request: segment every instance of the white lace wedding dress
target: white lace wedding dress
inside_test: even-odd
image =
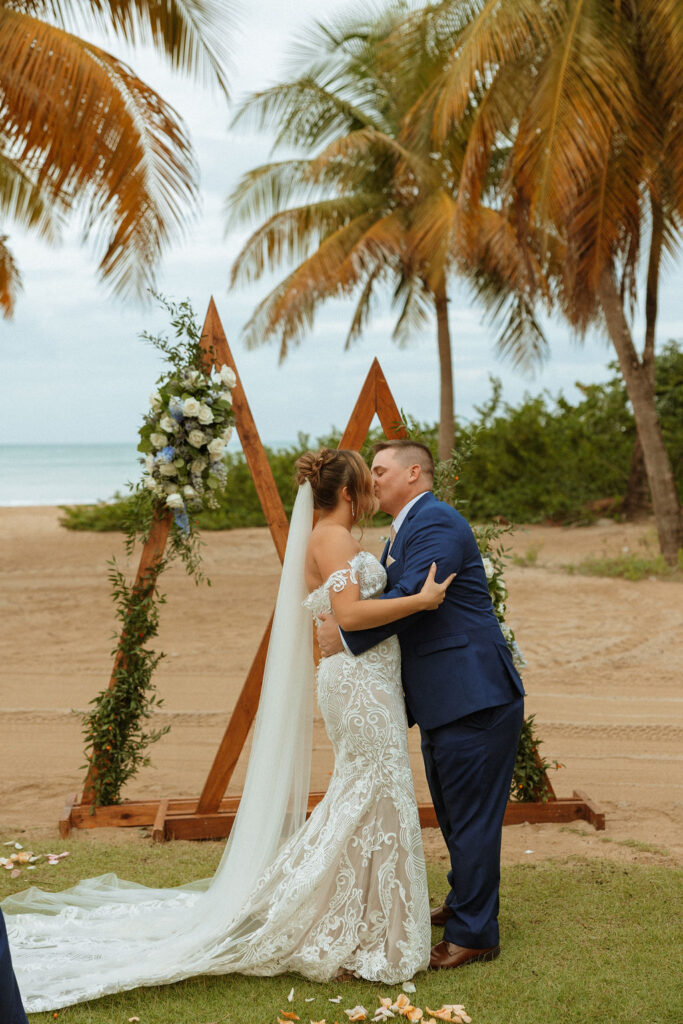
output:
[[[27,1012],[50,1010],[136,987],[163,984],[202,974],[238,973],[268,976],[293,971],[320,982],[332,979],[340,972],[353,972],[366,979],[388,983],[403,981],[428,965],[430,945],[429,907],[422,842],[408,756],[398,641],[393,637],[357,658],[342,653],[321,662],[317,676],[318,702],[335,752],[335,767],[326,796],[303,824],[282,841],[267,866],[257,867],[260,827],[246,822],[211,882],[160,891],[120,881],[113,876],[86,880],[63,895],[31,891],[5,904],[15,970]],[[385,571],[373,555],[363,552],[297,605],[316,616],[330,611],[329,592],[358,579],[363,599],[383,591]],[[278,784],[277,750],[271,750],[272,766],[260,799],[269,792]],[[258,812],[259,796],[249,793],[249,804]],[[261,871],[253,883],[248,871]],[[249,890],[240,893],[238,880]]]

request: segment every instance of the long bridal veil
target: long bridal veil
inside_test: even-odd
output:
[[[27,1012],[50,1010],[138,986],[168,983],[204,973],[220,973],[249,969],[250,949],[264,924],[263,880],[282,846],[305,822],[310,775],[313,709],[312,623],[310,613],[301,605],[307,594],[304,573],[305,553],[314,515],[311,484],[301,485],[294,505],[242,800],[223,857],[213,878],[170,889],[153,889],[107,875],[83,881],[62,893],[48,893],[32,888],[3,902],[15,970]]]

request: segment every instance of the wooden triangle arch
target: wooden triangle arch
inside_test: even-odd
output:
[[[125,802],[119,805],[94,807],[93,777],[88,773],[80,803],[76,794],[67,801],[59,823],[60,835],[67,836],[71,827],[89,828],[101,826],[153,826],[153,837],[156,841],[172,838],[221,838],[228,835],[236,814],[240,798],[225,795],[257,710],[272,622],[271,615],[199,798],[168,798],[160,800]],[[230,349],[213,298],[209,302],[201,339],[206,367],[230,365],[238,378],[232,396],[236,428],[280,561],[284,559],[288,528],[288,521]],[[360,450],[376,413],[388,439],[406,435],[400,413],[379,363],[375,357],[339,444],[340,448]],[[557,799],[548,780],[551,797],[545,804],[510,802],[504,823],[572,820],[582,818],[604,829],[604,815],[582,794],[575,792],[571,799]],[[140,580],[152,564],[163,555],[172,517],[170,512],[156,519],[142,552],[136,582]],[[438,827],[432,804],[419,807],[422,827]],[[309,811],[323,798],[324,792],[314,792],[309,795]],[[108,686],[113,687],[115,678],[113,673]],[[117,651],[114,668],[121,656]]]

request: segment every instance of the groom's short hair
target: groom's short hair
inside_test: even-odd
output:
[[[433,479],[434,475],[434,460],[430,450],[425,444],[408,439],[396,439],[374,443],[373,448],[373,456],[384,449],[393,451],[402,464],[406,466],[418,464],[422,472]]]

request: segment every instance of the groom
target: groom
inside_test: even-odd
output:
[[[498,904],[501,835],[523,715],[523,688],[492,607],[482,560],[472,530],[461,514],[432,495],[434,467],[430,451],[419,443],[398,440],[376,444],[372,472],[375,492],[382,510],[393,516],[390,539],[381,558],[389,576],[384,598],[418,592],[433,561],[438,565],[438,578],[457,573],[440,608],[373,629],[353,632],[339,631],[333,617],[327,617],[317,632],[324,657],[339,652],[343,646],[357,656],[392,634],[397,634],[401,645],[403,682],[409,725],[419,724],[426,774],[434,807],[450,855],[449,892],[443,905],[431,913],[433,925],[444,925],[444,939],[431,950],[430,967],[455,968],[471,962],[493,960],[499,955]]]

